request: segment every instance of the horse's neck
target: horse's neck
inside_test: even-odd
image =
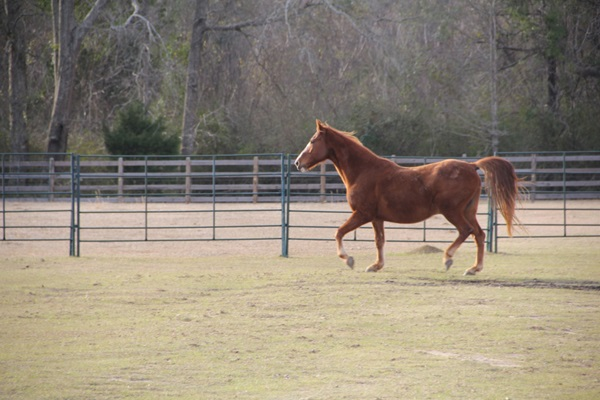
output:
[[[333,147],[335,150],[330,157],[336,169],[346,186],[350,185],[355,182],[361,172],[364,172],[365,164],[369,162],[371,158],[378,158],[364,146],[349,139],[340,137],[335,140],[339,141]],[[338,143],[345,140],[348,143]]]

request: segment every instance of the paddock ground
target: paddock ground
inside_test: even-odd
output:
[[[333,241],[291,241],[289,258],[279,257],[281,243],[276,240],[249,241],[82,243],[82,257],[68,257],[64,242],[1,242],[0,251],[0,398],[23,399],[166,399],[582,399],[600,398],[600,261],[600,241],[597,237],[535,238],[522,236],[501,240],[499,254],[487,253],[484,272],[472,278],[461,275],[472,263],[475,251],[470,240],[456,254],[455,267],[446,272],[441,264],[441,243],[388,243],[386,268],[374,275],[361,272],[374,258],[373,242],[348,241],[346,249],[356,257],[357,269],[349,270],[337,259]],[[319,221],[337,226],[344,218],[342,214],[327,214]],[[231,224],[239,224],[238,214],[223,212],[220,217],[232,216]],[[322,236],[332,236],[336,228],[325,228]],[[191,224],[188,213],[183,215],[184,224]],[[108,205],[94,204],[101,211]],[[583,221],[598,218],[590,214]],[[104,215],[104,223],[114,224]],[[440,234],[454,236],[450,230]]]

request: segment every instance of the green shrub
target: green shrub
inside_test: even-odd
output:
[[[174,134],[167,132],[166,125],[162,117],[153,119],[144,105],[139,102],[135,102],[118,113],[116,120],[112,129],[105,126],[103,129],[105,145],[108,152],[114,155],[169,155],[178,154],[180,141],[178,137]]]

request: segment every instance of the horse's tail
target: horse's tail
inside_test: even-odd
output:
[[[520,222],[515,215],[515,209],[520,190],[520,180],[517,176],[513,165],[508,161],[499,157],[492,156],[484,158],[473,163],[477,167],[481,169],[485,175],[485,184],[487,193],[493,200],[506,221],[508,234],[512,237],[512,229],[513,225],[520,225]]]

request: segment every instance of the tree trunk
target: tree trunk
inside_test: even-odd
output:
[[[490,24],[489,38],[490,54],[490,67],[489,65],[491,75],[490,82],[490,107],[491,125],[490,134],[492,154],[496,154],[498,150],[500,140],[499,138],[500,134],[498,130],[498,105],[497,84],[498,80],[497,67],[497,33],[495,0],[493,0],[490,6]]]
[[[26,53],[25,30],[23,15],[23,9],[24,5],[22,2],[6,0],[6,6],[9,63],[8,67],[9,71],[9,101],[10,109],[9,113],[10,137],[10,149],[12,153],[23,153],[28,152],[28,136],[26,128],[26,108],[27,86],[27,72]]]
[[[551,56],[546,59],[547,65],[547,83],[548,93],[547,104],[548,108],[554,115],[558,115],[559,111],[559,92],[558,81],[557,62],[555,56]]]
[[[196,133],[198,122],[198,106],[200,98],[199,85],[199,71],[201,67],[201,55],[203,47],[203,38],[206,27],[206,20],[208,5],[208,0],[196,0],[196,5],[190,47],[187,74],[186,90],[184,103],[184,107],[182,131],[181,151],[182,155],[190,155],[194,153],[196,140]]]
[[[107,4],[108,0],[97,0],[92,8],[80,25],[76,23],[75,15],[74,0],[52,0],[52,4],[54,43],[54,80],[55,84],[53,108],[49,127],[47,152],[52,153],[66,153],[68,146],[68,137],[71,107],[71,99],[75,83],[77,58],[84,38],[94,22],[98,17],[102,8]],[[58,159],[64,158],[59,156]]]

